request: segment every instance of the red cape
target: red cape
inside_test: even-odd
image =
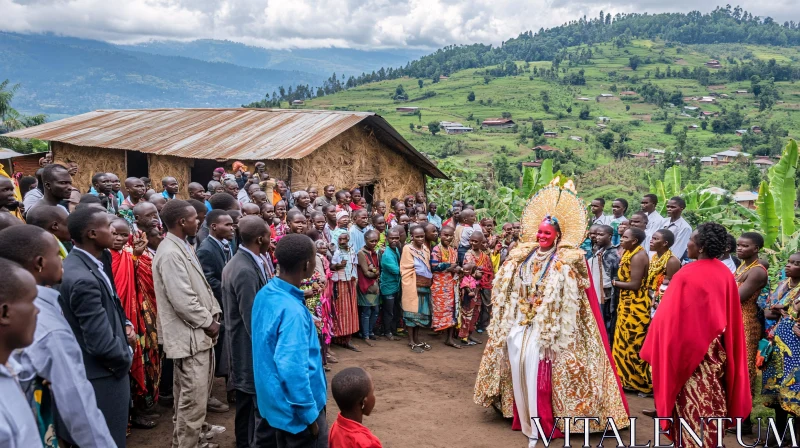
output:
[[[651,323],[640,356],[651,365],[656,409],[659,417],[672,417],[677,395],[703,360],[713,340],[722,335],[727,361],[724,382],[727,395],[727,418],[746,417],[752,409],[741,306],[737,285],[728,268],[720,260],[710,259],[693,262],[681,268],[672,279]],[[662,422],[666,430],[669,422]]]

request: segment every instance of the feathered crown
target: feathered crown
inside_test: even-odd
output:
[[[542,189],[528,201],[523,211],[521,221],[522,231],[521,238],[524,243],[534,242],[537,229],[542,222],[554,223],[558,225],[562,234],[560,245],[577,247],[584,241],[588,217],[587,208],[582,200],[577,196],[574,183],[569,179],[562,187],[560,177],[555,177],[548,186]]]

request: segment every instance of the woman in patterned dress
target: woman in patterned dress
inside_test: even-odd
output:
[[[776,425],[779,431],[784,431],[789,415],[797,419],[800,414],[800,382],[796,381],[796,376],[800,370],[800,356],[793,356],[800,352],[800,326],[797,322],[800,317],[800,252],[791,255],[785,268],[786,278],[771,295],[769,301],[770,307],[764,310],[767,317],[779,321],[770,334],[776,349],[768,359],[763,373],[762,396],[769,400],[765,404],[775,409],[776,417]]]
[[[751,394],[755,394],[756,370],[756,356],[758,352],[758,345],[761,338],[763,329],[758,317],[758,307],[757,302],[763,288],[768,284],[768,274],[766,268],[760,263],[759,252],[765,243],[762,235],[754,232],[745,232],[738,238],[736,252],[738,257],[742,262],[735,272],[736,282],[738,286],[741,303],[747,352],[748,370],[750,377],[750,386]],[[743,433],[748,434],[753,432],[749,418],[743,422]]]
[[[332,274],[331,282],[334,282],[335,292],[334,308],[335,312],[333,335],[336,339],[334,342],[343,347],[356,352],[361,352],[351,341],[351,336],[359,330],[359,319],[356,294],[357,262],[356,253],[349,244],[349,234],[345,232],[339,232],[336,238],[338,246],[331,260],[330,267]]]
[[[153,258],[160,243],[164,237],[160,228],[154,227],[144,232],[147,239],[147,248],[137,260],[136,269],[136,290],[140,300],[141,310],[145,330],[144,335],[140,338],[144,359],[146,393],[145,399],[150,407],[158,400],[161,371],[161,356],[158,345],[157,327],[157,307],[153,281],[152,268]]]
[[[430,252],[425,245],[425,232],[422,226],[416,226],[411,229],[411,244],[404,245],[400,261],[400,270],[402,286],[402,298],[403,320],[407,329],[410,349],[417,354],[430,350],[431,346],[419,338],[420,328],[429,328],[431,324],[431,292],[432,276],[430,264]]]
[[[680,261],[674,255],[670,249],[674,243],[674,233],[667,229],[660,229],[654,233],[650,241],[650,251],[654,252],[654,256],[650,261],[648,274],[646,283],[648,295],[651,301],[651,320],[654,315],[662,297],[665,292],[670,281],[674,274],[680,269],[681,265]]]
[[[433,273],[433,282],[431,290],[433,314],[432,329],[436,331],[447,330],[445,345],[460,349],[460,345],[456,343],[453,335],[456,322],[456,304],[457,276],[461,271],[461,267],[457,266],[457,252],[452,246],[455,230],[451,227],[447,226],[442,228],[440,238],[440,243],[434,247],[431,256],[431,269]]]
[[[649,366],[638,356],[644,342],[650,319],[650,300],[647,294],[646,276],[649,268],[647,253],[641,245],[646,236],[642,230],[635,228],[628,228],[622,236],[620,245],[625,251],[620,261],[617,280],[612,280],[612,286],[619,290],[619,302],[616,328],[614,333],[613,354],[617,370],[624,388],[644,394],[649,394],[653,391]]]

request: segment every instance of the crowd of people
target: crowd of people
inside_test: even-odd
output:
[[[207,412],[235,412],[236,447],[263,446],[375,447],[381,444],[361,423],[376,404],[371,376],[361,368],[343,369],[330,383],[340,414],[328,431],[326,413],[328,364],[338,362],[334,349],[358,351],[390,341],[406,340],[410,352],[421,355],[433,350],[427,327],[448,350],[483,346],[484,353],[475,387],[475,402],[497,407],[534,442],[538,437],[531,416],[563,432],[554,417],[601,416],[625,423],[629,413],[623,390],[654,397],[656,408],[650,415],[690,417],[749,414],[757,368],[763,369],[763,396],[771,397],[781,423],[798,413],[795,349],[800,349],[800,327],[794,323],[800,309],[800,253],[789,258],[782,280],[771,293],[766,263],[759,256],[764,237],[751,231],[735,238],[716,223],[692,228],[682,215],[686,203],[679,197],[668,199],[665,218],[657,212],[658,198],[650,193],[642,198],[640,211],[629,213],[626,199],[614,199],[608,216],[604,199],[594,199],[588,209],[577,198],[570,216],[537,194],[520,222],[496,223],[492,217],[479,218],[472,203],[435,204],[423,192],[369,204],[358,187],[343,189],[330,185],[292,192],[286,182],[270,178],[261,162],[251,172],[239,161],[228,171],[216,168],[208,185],[191,182],[183,199],[177,178],[165,177],[156,192],[148,178],[120,178],[113,173],[94,173],[90,190],[82,194],[72,185],[78,166],[47,163],[32,177],[0,178],[0,264],[8,284],[0,293],[0,364],[0,388],[10,392],[0,405],[0,439],[16,446],[123,446],[132,428],[155,428],[158,403],[174,407],[172,447],[216,446],[211,439],[226,428],[206,423]],[[214,378],[224,378],[227,404],[211,395]],[[721,398],[698,404],[691,399],[721,391]],[[594,391],[579,398],[565,388]],[[574,365],[586,367],[577,378]]]

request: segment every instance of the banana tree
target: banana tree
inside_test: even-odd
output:
[[[768,172],[769,186],[768,191],[764,190],[763,199],[761,190],[758,200],[764,204],[767,200],[767,194],[771,195],[775,213],[780,224],[780,234],[781,242],[785,244],[788,238],[795,234],[795,203],[797,192],[795,184],[798,165],[798,147],[796,141],[791,139],[784,150],[780,159]]]
[[[658,196],[658,204],[656,209],[662,216],[665,212],[667,201],[671,198],[677,196],[682,196],[681,191],[681,174],[678,166],[674,166],[666,169],[664,176],[664,180],[656,180],[648,175],[649,190]]]

